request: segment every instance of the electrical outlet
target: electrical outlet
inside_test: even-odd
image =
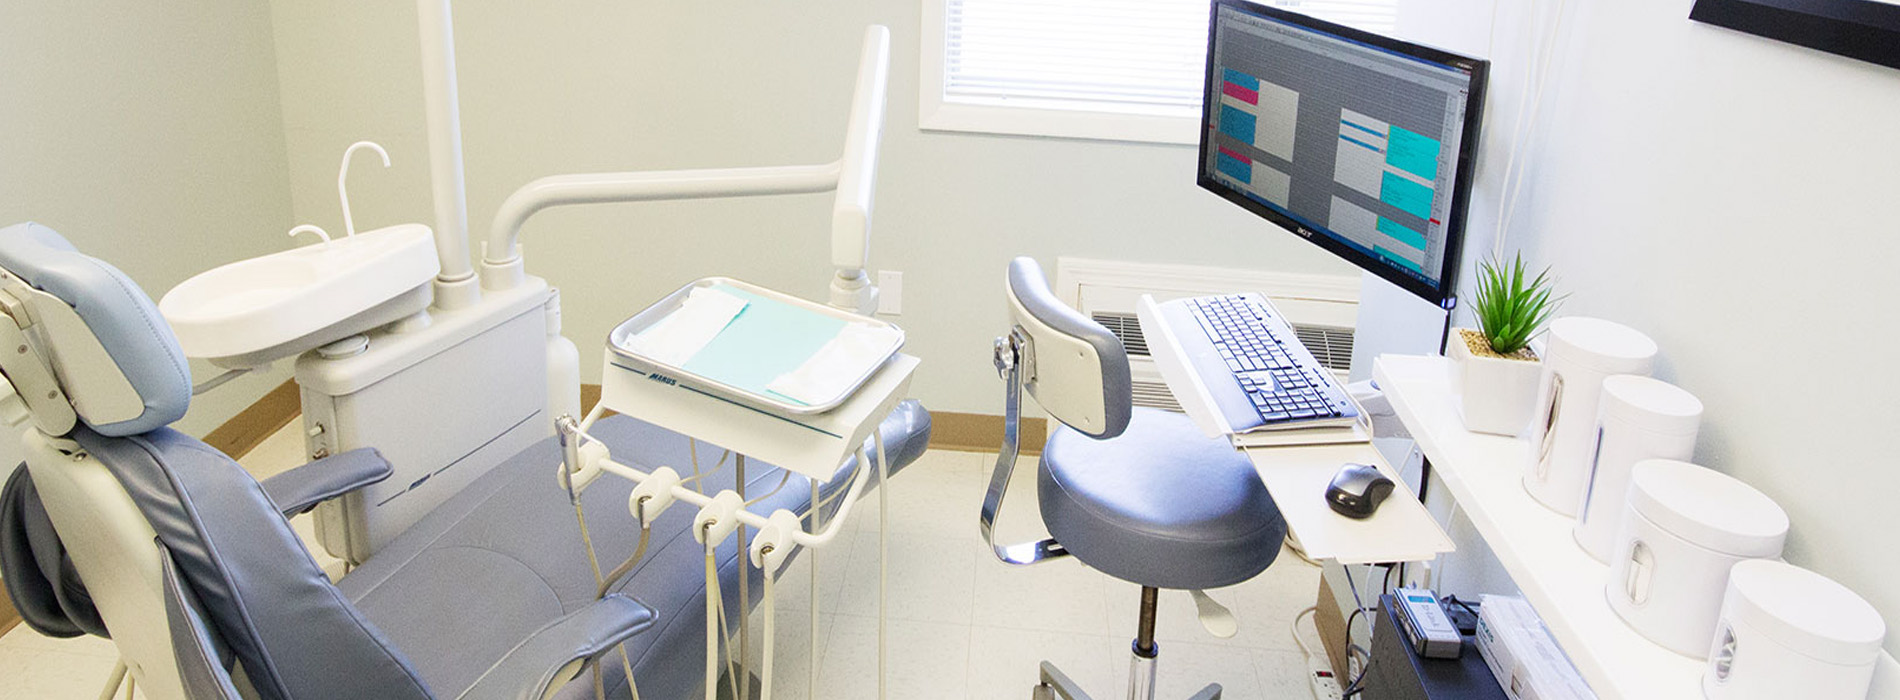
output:
[[[902,305],[903,273],[899,271],[882,270],[877,273],[877,284],[879,291],[877,313],[883,315],[897,315],[901,314]]]

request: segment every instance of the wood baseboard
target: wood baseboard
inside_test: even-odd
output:
[[[21,617],[12,605],[10,598],[4,595],[0,595],[0,636],[3,636],[22,621]]]
[[[928,448],[958,451],[995,453],[1000,449],[1003,433],[1003,417],[991,415],[932,411],[932,431]],[[1019,437],[1021,453],[1028,455],[1041,454],[1047,434],[1046,418],[1023,418]]]
[[[602,389],[600,384],[581,384],[580,389],[581,408],[583,412],[591,412],[594,406],[600,401]]]
[[[1336,599],[1325,577],[1321,575],[1316,598],[1315,622],[1324,652],[1342,686],[1348,677],[1349,667],[1345,649],[1348,638],[1347,620],[1340,613]]]
[[[243,457],[270,436],[300,416],[301,408],[299,389],[294,382],[288,380],[205,436],[203,441],[235,459]]]

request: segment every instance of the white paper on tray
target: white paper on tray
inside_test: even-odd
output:
[[[724,330],[750,304],[746,300],[712,287],[700,287],[692,290],[680,307],[650,327],[628,339],[624,348],[653,361],[677,367],[684,365]]]
[[[849,323],[832,339],[797,369],[780,376],[766,386],[770,391],[807,404],[818,404],[834,398],[845,392],[877,365],[888,358],[892,345],[899,341],[900,332],[893,328],[859,323]]]

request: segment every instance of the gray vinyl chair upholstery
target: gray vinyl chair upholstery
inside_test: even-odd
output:
[[[1026,334],[1027,356],[1034,359],[1032,376],[1024,377],[1025,390],[1037,386],[1100,387],[1105,424],[1098,428],[1072,425],[1073,413],[1051,409],[1050,414],[1063,424],[1052,432],[1038,463],[1038,498],[1045,527],[1062,548],[1092,567],[1123,580],[1156,588],[1201,589],[1237,584],[1265,570],[1277,557],[1287,526],[1248,458],[1221,438],[1207,438],[1184,415],[1133,406],[1127,355],[1118,337],[1054,297],[1034,259],[1023,257],[1011,261],[1007,281],[1014,304],[1039,324],[1016,326]],[[1057,361],[1046,349],[1092,347],[1099,361]],[[1067,398],[1030,392],[1044,406]],[[1091,373],[1054,382],[1049,374]]]
[[[93,431],[106,436],[136,435],[170,424],[185,415],[191,395],[191,379],[185,357],[173,334],[147,295],[127,276],[109,263],[83,254],[52,229],[31,221],[0,228],[0,266],[18,276],[26,283],[67,302],[100,342],[144,404],[144,410],[135,417],[109,422],[89,419],[82,404],[76,407]]]
[[[339,582],[338,588],[400,647],[425,677],[457,684],[482,672],[480,660],[541,619],[587,604],[594,593],[572,508],[547,467],[561,459],[557,444],[543,442],[509,460],[444,503]],[[697,695],[702,681],[705,625],[704,553],[689,531],[694,510],[678,506],[658,518],[646,556],[617,590],[658,611],[656,626],[626,644],[643,698],[683,698]],[[691,464],[687,438],[623,415],[600,419],[588,433],[607,444],[616,458],[647,466],[671,465],[684,470]],[[631,482],[603,478],[582,492],[582,503],[604,569],[632,554],[638,525],[627,509]],[[907,402],[880,424],[894,469],[920,457],[928,442],[929,416],[918,403]],[[809,489],[798,475],[774,492],[785,472],[756,460],[747,466],[748,494],[767,497],[755,507],[767,510],[782,507],[803,514],[809,506]],[[489,587],[528,589],[509,609],[470,615],[454,597],[419,597],[415,591],[453,588],[471,596],[490,596]],[[736,545],[730,538],[715,551],[729,617],[740,612]],[[618,655],[601,667],[609,697],[626,697]],[[819,492],[823,499],[846,487],[858,466],[852,459]],[[733,486],[734,469],[730,466],[705,480],[708,492]],[[592,697],[591,684],[569,684],[558,697],[573,700]],[[757,602],[762,583],[758,569],[749,567],[752,599],[744,601],[747,610]],[[513,514],[562,510],[568,517],[527,520]],[[708,470],[719,458],[719,451],[700,444],[699,457]],[[823,512],[828,519],[842,503],[834,497]],[[469,572],[484,572],[479,580],[470,580]]]
[[[1121,341],[1103,326],[1064,303],[1053,294],[1039,265],[1029,257],[1015,258],[1008,268],[1007,289],[1016,307],[1022,309],[1022,323],[1035,326],[1027,329],[1031,339],[1023,362],[1029,370],[1024,377],[1024,390],[1065,426],[1094,438],[1105,439],[1117,437],[1126,429],[1132,414],[1132,376],[1127,354]],[[1038,353],[1053,355],[1062,350],[1072,350],[1084,355],[1093,353],[1094,362],[1072,361],[1066,357],[1039,358]],[[1099,403],[1094,394],[1084,397],[1061,392],[1088,393],[1090,388],[1099,391]],[[1089,409],[1100,410],[1100,425],[1091,425],[1096,419]],[[1070,348],[1054,347],[1065,339]],[[1039,348],[1036,339],[1050,347]]]
[[[1171,589],[1210,589],[1242,583],[1263,571],[1275,561],[1287,527],[1251,463],[1223,440],[1208,440],[1185,415],[1149,408],[1137,408],[1127,430],[1113,440],[1096,440],[1064,426],[1051,435],[1038,462],[1038,501],[1046,528],[1072,555],[1105,574],[1140,585]]]
[[[82,254],[44,226],[22,225],[0,230],[0,266],[72,305],[147,403],[144,415],[102,425],[81,419],[67,437],[111,473],[155,532],[164,581],[164,602],[180,678],[191,697],[302,700],[318,698],[538,698],[570,662],[598,657],[625,644],[645,698],[687,697],[701,682],[696,658],[703,648],[703,551],[688,534],[691,512],[671,511],[655,525],[647,558],[620,587],[600,600],[567,495],[554,478],[561,451],[550,437],[478,479],[334,585],[316,565],[286,520],[320,502],[387,477],[390,468],[374,450],[359,450],[320,460],[259,483],[228,456],[165,425],[185,413],[191,390],[176,343],[147,296],[115,269]],[[11,474],[0,500],[0,565],[8,590],[35,629],[63,636],[90,633],[109,636],[58,541],[25,468]],[[688,465],[686,438],[626,417],[608,417],[591,429],[622,461],[648,465]],[[602,560],[625,558],[638,532],[625,507],[631,483],[605,478],[583,495]],[[880,425],[892,474],[918,457],[928,443],[930,416],[916,402],[906,402]],[[759,507],[805,511],[812,495],[801,478],[772,493]],[[757,495],[771,490],[786,472],[754,461],[746,474]],[[730,541],[718,551],[719,574],[736,584],[738,555]],[[844,487],[860,464],[846,463],[820,494]],[[609,688],[626,693],[618,664],[601,664]],[[559,697],[591,697],[591,683],[564,686]],[[707,482],[712,489],[732,484],[731,467]],[[739,614],[755,602],[734,597],[729,612]]]
[[[1025,257],[1011,261],[1005,283],[1015,324],[997,343],[997,366],[1007,381],[1005,439],[982,511],[982,529],[999,558],[1010,564],[1030,564],[1071,555],[1090,567],[1143,588],[1140,631],[1133,648],[1135,662],[1129,697],[1153,686],[1153,660],[1158,652],[1152,634],[1159,588],[1199,590],[1238,584],[1259,574],[1275,562],[1286,534],[1286,524],[1249,459],[1222,438],[1207,438],[1185,415],[1133,406],[1126,348],[1110,331],[1065,305],[1051,293],[1036,261]],[[1050,539],[1017,545],[997,545],[992,534],[1016,458],[1020,394],[1026,391],[1061,424],[1051,434],[1037,463],[1038,504]],[[1074,682],[1045,661],[1037,697],[1088,698]],[[1210,684],[1196,698],[1219,698],[1220,686]]]

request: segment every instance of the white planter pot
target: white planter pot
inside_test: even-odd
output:
[[[1531,419],[1537,396],[1542,368],[1542,362],[1472,355],[1465,343],[1459,329],[1455,328],[1447,345],[1447,354],[1450,359],[1451,389],[1460,395],[1459,405],[1464,426],[1470,431],[1508,436],[1519,436]]]

